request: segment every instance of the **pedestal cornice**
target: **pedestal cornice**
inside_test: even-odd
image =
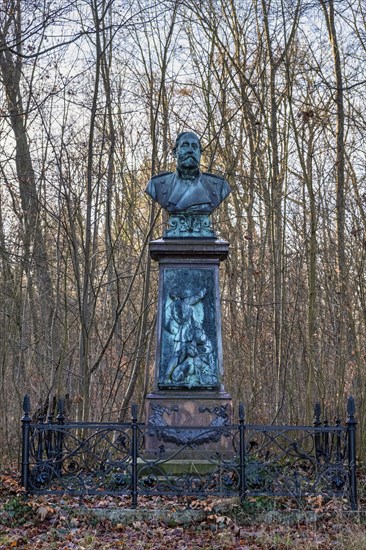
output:
[[[156,261],[158,261],[165,257],[173,258],[178,257],[182,259],[187,258],[198,258],[207,259],[211,258],[216,260],[223,261],[227,258],[229,249],[229,244],[227,241],[216,239],[203,239],[195,238],[193,239],[185,238],[183,239],[161,239],[150,241],[149,246],[151,258]]]

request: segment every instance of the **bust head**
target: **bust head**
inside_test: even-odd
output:
[[[200,160],[202,149],[199,137],[194,132],[181,132],[177,137],[173,149],[173,153],[176,159],[177,165],[177,170],[180,175],[189,175],[198,173]]]

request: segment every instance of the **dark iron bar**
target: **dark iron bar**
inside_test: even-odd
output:
[[[131,408],[132,424],[132,447],[131,451],[132,465],[132,486],[131,490],[132,494],[132,508],[137,508],[138,492],[138,455],[138,434],[137,411],[138,409],[136,404],[134,403]]]
[[[347,404],[347,422],[344,426],[338,417],[334,425],[320,419],[320,405],[315,406],[313,426],[245,425],[244,405],[239,405],[239,423],[221,426],[159,426],[137,422],[138,405],[131,406],[131,421],[124,423],[69,422],[65,419],[63,399],[58,402],[56,420],[49,414],[45,423],[45,415],[33,422],[31,418],[30,399],[26,396],[23,403],[21,481],[27,493],[37,494],[105,495],[130,496],[132,508],[137,508],[139,495],[194,496],[201,499],[210,496],[238,496],[242,502],[249,496],[289,496],[299,501],[306,495],[347,496],[352,510],[357,509],[356,450],[356,426],[354,398],[350,397]],[[226,452],[216,452],[205,444],[213,438],[226,442]],[[146,453],[147,438],[154,438],[156,451]]]
[[[55,454],[56,460],[56,472],[58,476],[62,476],[62,463],[63,441],[64,433],[62,429],[61,429],[56,432],[56,450]],[[58,404],[58,413],[56,419],[58,426],[63,426],[65,418],[64,413],[64,399],[59,399]]]
[[[243,504],[245,497],[246,492],[245,473],[245,427],[244,423],[245,419],[245,412],[244,405],[241,403],[239,406],[239,426],[240,448],[240,499]]]
[[[314,409],[314,420],[315,434],[314,438],[315,444],[315,449],[316,457],[318,460],[322,453],[321,442],[321,434],[318,428],[321,426],[321,422],[320,418],[321,412],[321,408],[320,403],[316,403]]]
[[[328,431],[324,431],[323,434],[323,442],[324,454],[325,460],[328,460],[329,456],[329,433]],[[328,428],[329,424],[328,420],[324,420],[324,428]]]
[[[30,438],[30,429],[31,419],[30,414],[31,408],[30,403],[30,399],[28,395],[25,395],[23,402],[23,415],[21,420],[22,424],[22,451],[21,474],[21,483],[28,493],[29,485],[29,472]]]
[[[337,428],[336,435],[336,461],[339,463],[341,460],[342,455],[341,454],[341,429],[340,431],[341,425],[341,420],[337,416],[336,423]]]
[[[357,510],[357,491],[356,468],[356,428],[357,422],[354,415],[355,413],[355,404],[354,399],[351,395],[348,400],[347,407],[348,418],[347,422],[348,430],[348,454],[349,476],[349,498],[352,510]]]

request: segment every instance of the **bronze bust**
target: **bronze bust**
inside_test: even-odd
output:
[[[199,137],[194,132],[182,132],[177,136],[173,151],[176,161],[176,172],[164,172],[153,177],[148,183],[146,190],[150,197],[171,214],[176,213],[209,214],[221,204],[231,191],[228,182],[220,176],[200,171],[199,167],[202,149]]]

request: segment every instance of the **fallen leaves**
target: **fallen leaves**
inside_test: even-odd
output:
[[[196,550],[202,549],[219,550],[262,550],[273,548],[279,550],[287,548],[315,548],[326,550],[336,547],[334,543],[342,536],[339,530],[339,523],[322,523],[310,526],[305,524],[285,525],[267,525],[254,521],[249,525],[242,526],[233,518],[220,514],[209,514],[206,520],[196,525],[185,527],[170,526],[165,522],[135,520],[130,525],[105,521],[97,522],[83,513],[78,517],[74,508],[67,512],[47,514],[40,520],[45,511],[39,512],[41,506],[39,506],[35,515],[35,524],[13,529],[7,527],[0,538],[0,550],[15,548],[60,548],[66,550],[100,549],[111,550],[123,549],[134,550]],[[345,543],[338,548],[348,548]],[[353,533],[349,530],[348,537]]]
[[[212,521],[213,521],[217,524],[226,525],[228,525],[232,523],[232,519],[230,517],[226,516],[222,516],[214,514],[210,514],[212,515],[207,516],[207,520]]]
[[[237,499],[214,498],[200,499],[192,497],[139,497],[139,508],[135,511],[129,509],[130,501],[128,497],[107,497],[88,496],[81,500],[77,497],[61,496],[45,496],[31,497],[25,502],[16,480],[3,475],[0,496],[0,550],[15,548],[43,549],[58,548],[65,550],[101,549],[106,550],[200,550],[254,550],[300,548],[327,550],[335,548],[366,548],[366,534],[350,521],[338,515],[344,503],[339,499],[326,499],[320,495],[304,498],[305,510],[296,516],[294,506],[290,499],[268,500],[251,497],[247,499],[247,508],[242,508]],[[307,520],[306,512],[312,513],[312,522]],[[128,511],[132,516],[125,517]],[[96,514],[97,509],[102,515]]]
[[[54,509],[48,506],[39,506],[36,510],[36,514],[38,517],[40,521],[44,521],[49,514],[53,514],[54,513]]]
[[[5,475],[0,475],[0,496],[2,493],[7,495],[12,494],[17,495],[24,494],[24,488],[20,484],[19,480],[17,476],[13,474],[7,474]]]

